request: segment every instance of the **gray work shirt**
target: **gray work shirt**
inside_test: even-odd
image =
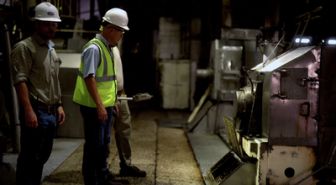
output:
[[[54,48],[54,43],[51,41],[45,41],[36,34],[33,34],[32,36],[25,39],[17,43],[14,47],[11,54],[11,58],[13,77],[14,84],[16,84],[23,81],[26,82],[29,92],[31,96],[46,104],[55,104],[61,102],[61,91],[59,79],[59,70],[61,63],[60,57],[59,59]]]

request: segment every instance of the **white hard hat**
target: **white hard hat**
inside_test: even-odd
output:
[[[44,21],[57,22],[61,22],[57,8],[49,2],[43,2],[39,4],[35,7],[35,15],[34,20]]]
[[[113,8],[107,11],[102,19],[105,21],[117,26],[124,29],[125,30],[129,30],[128,23],[128,17],[127,12],[122,9],[118,8]]]

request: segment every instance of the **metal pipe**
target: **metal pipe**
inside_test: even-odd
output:
[[[197,77],[205,78],[213,76],[213,70],[211,69],[197,69],[196,72]]]
[[[133,100],[133,97],[129,97],[119,96],[116,98],[119,100],[129,100],[129,101]]]
[[[57,32],[62,32],[77,33],[99,33],[99,31],[91,30],[76,29],[58,29]]]
[[[15,89],[13,83],[12,74],[10,68],[10,59],[9,57],[11,52],[11,48],[9,31],[6,24],[4,24],[5,41],[7,54],[7,58],[6,58],[8,66],[7,67],[9,70],[9,77],[11,90],[12,104],[12,108],[13,116],[12,120],[14,121],[15,127],[15,146],[13,146],[14,151],[19,151],[20,145],[20,130],[19,111],[18,100],[17,98]]]

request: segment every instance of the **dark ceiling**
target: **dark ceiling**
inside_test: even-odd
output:
[[[125,34],[123,45],[123,50],[124,56],[129,56],[135,44],[141,43],[141,50],[140,55],[136,60],[141,61],[141,65],[131,73],[138,80],[135,84],[139,84],[144,81],[151,81],[138,87],[146,91],[154,91],[155,86],[147,84],[154,84],[153,79],[155,79],[155,62],[153,58],[153,49],[155,46],[153,34],[158,28],[158,21],[160,17],[171,17],[180,22],[182,26],[190,24],[191,19],[198,18],[201,20],[201,32],[198,39],[201,41],[202,46],[199,63],[200,67],[205,67],[209,59],[210,43],[215,39],[221,37],[221,29],[226,26],[223,14],[227,13],[231,15],[231,28],[260,29],[265,33],[277,31],[286,36],[284,39],[290,41],[296,33],[300,34],[313,36],[317,42],[326,37],[335,36],[336,31],[332,24],[336,17],[335,0],[157,0],[153,1],[135,0],[98,0],[101,14],[104,14],[106,10],[115,7],[120,7],[126,9],[129,15],[129,26],[131,30]],[[132,63],[134,59],[124,58],[126,66],[128,63],[131,69],[135,68]],[[17,21],[19,22],[28,17],[16,16]],[[96,19],[88,23],[98,24],[101,22]],[[145,80],[140,80],[139,76],[145,76]],[[24,25],[23,29],[30,25]],[[10,12],[15,13],[15,11],[5,11]],[[225,7],[221,4],[227,4]]]
[[[223,25],[223,11],[230,11],[232,22],[232,27],[237,28],[241,28],[260,29],[268,26],[274,29],[284,30],[290,37],[297,31],[299,23],[301,23],[301,27],[298,31],[303,31],[307,34],[314,35],[318,37],[323,37],[327,35],[334,35],[335,29],[329,27],[328,21],[335,20],[336,14],[334,8],[336,3],[332,0],[242,0],[160,0],[152,1],[130,0],[116,0],[112,1],[102,0],[100,2],[103,12],[110,7],[120,6],[124,8],[129,12],[130,20],[130,26],[137,28],[150,27],[157,26],[156,22],[158,17],[165,16],[174,17],[182,22],[186,22],[192,18],[201,18],[203,25],[209,27],[208,31],[211,36],[210,38],[215,38],[220,36],[220,30]],[[224,9],[222,3],[226,3],[230,5]]]

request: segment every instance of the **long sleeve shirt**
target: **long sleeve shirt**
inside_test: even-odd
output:
[[[124,83],[123,72],[123,68],[121,59],[120,52],[117,46],[116,46],[112,48],[112,50],[114,58],[114,62],[116,73],[117,85],[118,83],[117,87],[118,91],[120,91],[124,89]]]
[[[51,40],[45,41],[36,34],[33,34],[32,36],[25,39],[17,43],[14,47],[11,53],[11,59],[13,76],[14,84],[21,82],[25,82],[28,88],[30,96],[46,104],[53,104],[61,102],[61,91],[59,79],[59,72],[61,61],[59,57],[58,57],[54,48],[54,44]]]

